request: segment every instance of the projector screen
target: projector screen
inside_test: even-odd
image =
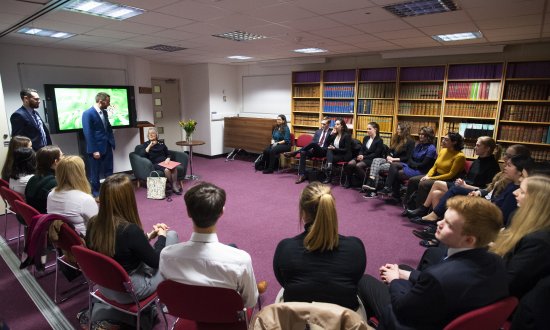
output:
[[[290,114],[291,102],[291,74],[286,74],[282,75],[252,76],[242,76],[242,89],[243,111],[245,113],[274,114]]]

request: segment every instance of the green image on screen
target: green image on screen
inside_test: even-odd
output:
[[[65,130],[82,129],[82,113],[94,105],[96,95],[100,92],[104,92],[110,95],[110,105],[107,109],[109,121],[112,126],[126,126],[130,124],[128,99],[127,90],[123,88],[55,88],[55,95],[59,125],[61,131]]]

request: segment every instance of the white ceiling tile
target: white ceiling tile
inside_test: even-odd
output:
[[[44,8],[44,4],[49,1],[42,0],[30,2],[29,1],[2,0],[2,12],[5,13],[20,15],[28,16],[33,14],[39,11]]]
[[[227,10],[218,8],[213,6],[205,5],[198,3],[190,1],[181,1],[158,9],[155,11],[162,13],[176,16],[196,21],[204,21],[222,17],[230,14],[234,12]]]
[[[478,27],[483,30],[485,29],[489,29],[508,28],[524,26],[528,25],[532,25],[536,23],[542,22],[542,14],[538,15],[529,15],[523,16],[507,17],[505,20],[501,19],[483,20],[477,22]]]
[[[497,29],[489,29],[483,31],[483,36],[490,41],[495,41],[493,38],[503,36],[511,36],[509,37],[520,35],[528,35],[540,33],[540,26],[536,25],[531,26],[527,26],[511,28]],[[509,40],[514,40],[513,38]]]
[[[26,17],[25,15],[21,15],[9,13],[0,13],[0,22],[3,24],[8,25],[10,26],[19,22],[25,18]]]
[[[514,16],[533,15],[542,13],[544,6],[544,0],[519,1],[499,1],[498,4],[492,3],[480,7],[472,8],[471,10],[467,10],[468,15],[473,19],[478,20],[485,19],[510,17]],[[485,2],[481,1],[479,2],[482,4]],[[498,11],[494,9],[498,7]]]
[[[211,20],[210,19],[208,23],[223,27],[232,30],[239,30],[243,31],[252,32],[254,26],[259,26],[269,24],[269,22],[246,15],[242,14],[232,14],[227,16]]]
[[[386,41],[375,41],[366,43],[360,44],[356,46],[367,51],[378,51],[387,50],[402,49],[402,47],[393,43]]]
[[[411,25],[415,27],[423,27],[440,25],[472,21],[465,12],[461,10],[457,11],[427,15],[403,18],[407,22]]]
[[[99,36],[110,37],[112,38],[125,39],[137,36],[137,34],[133,33],[104,29],[99,28],[101,29],[94,29],[90,31],[89,30],[86,34],[90,35]]]
[[[367,42],[380,41],[381,39],[372,35],[364,33],[359,35],[345,36],[338,37],[338,38],[341,42],[352,43],[363,43]]]
[[[75,34],[80,34],[85,33],[94,29],[94,28],[89,26],[70,23],[60,22],[59,21],[41,18],[34,21],[32,25],[34,27],[42,28],[56,31],[67,32]]]
[[[116,2],[120,4],[122,4],[146,10],[152,10],[177,2],[182,1],[180,0],[153,0],[155,1],[147,0],[117,0]]]
[[[458,23],[443,25],[424,27],[417,29],[430,36],[440,34],[448,34],[466,32],[475,32],[480,29],[472,22],[461,22],[463,23]]]
[[[316,15],[310,11],[301,8],[287,3],[278,4],[244,11],[247,14],[253,17],[257,17],[270,22],[275,23],[295,20],[303,18],[312,17]]]
[[[154,26],[158,26],[166,28],[172,28],[189,24],[194,22],[194,21],[187,19],[179,17],[164,14],[153,12],[147,12],[145,13],[128,19],[127,21],[146,24]]]
[[[416,48],[429,47],[433,47],[441,45],[436,41],[430,38],[407,38],[405,39],[397,39],[391,40],[391,43],[404,47]]]
[[[166,38],[155,36],[142,35],[131,38],[125,40],[142,42],[152,44],[150,45],[163,44],[168,44],[173,45],[171,44],[177,41],[177,40],[170,38]]]
[[[300,32],[279,24],[272,23],[270,24],[259,26],[254,26],[253,31],[249,31],[249,32],[270,37],[275,37],[287,35],[291,33],[292,33],[296,34]]]
[[[381,8],[377,7],[372,7],[370,8],[364,8],[357,10],[349,11],[327,15],[330,18],[345,24],[353,25],[358,24],[363,24],[380,21],[395,19],[396,16]]]
[[[415,29],[409,29],[407,30],[390,31],[384,32],[380,32],[376,34],[380,39],[384,39],[388,40],[408,38],[424,38],[426,35],[422,32]]]
[[[182,27],[175,28],[175,30],[179,30],[188,32],[193,33],[204,36],[209,36],[214,34],[218,34],[227,32],[231,32],[221,27],[206,23],[191,23],[193,24],[186,25]]]
[[[58,20],[58,21],[95,27],[102,27],[106,25],[110,24],[115,21],[113,20],[92,15],[88,15],[80,13],[63,10],[53,12],[49,13],[44,17],[51,20]]]
[[[303,8],[314,12],[323,15],[340,12],[354,10],[369,7],[373,7],[374,5],[372,1],[364,0],[341,0],[337,1],[333,0],[298,0],[294,3]]]
[[[342,26],[340,27],[325,29],[320,29],[314,32],[317,34],[317,35],[330,38],[333,37],[347,36],[352,35],[357,35],[362,33],[362,31],[360,31],[354,28],[346,26]]]
[[[138,23],[134,23],[126,21],[118,21],[111,24],[103,26],[104,28],[113,30],[133,33],[144,34],[156,32],[163,30],[162,27],[147,25]]]
[[[81,34],[83,35],[76,35],[70,38],[64,40],[94,43],[100,44],[101,43],[114,43],[120,41],[120,39],[106,37],[89,35]]]
[[[312,17],[306,18],[290,21],[281,22],[280,24],[297,30],[306,31],[312,31],[320,29],[331,28],[335,27],[342,26],[342,23],[320,16],[315,16],[317,17]]]
[[[400,19],[391,19],[387,20],[354,25],[354,27],[365,32],[372,33],[400,30],[406,29],[410,29],[412,27],[407,23]]]
[[[175,40],[185,40],[194,38],[198,36],[197,34],[178,30],[171,29],[168,29],[164,30],[148,34],[151,36],[157,36],[162,37],[171,38]]]
[[[518,41],[533,42],[540,41],[540,37],[539,39],[540,34],[538,33],[531,33],[533,34],[529,34],[507,35],[499,35],[488,38],[487,39],[492,42],[505,42]]]

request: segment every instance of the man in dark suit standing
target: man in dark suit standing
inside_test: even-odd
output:
[[[448,246],[448,254],[439,262],[420,271],[416,270],[409,271],[402,269],[395,264],[386,264],[380,268],[381,282],[369,275],[365,275],[359,284],[359,295],[365,306],[368,315],[375,315],[380,321],[379,329],[442,329],[455,318],[469,311],[488,305],[509,296],[506,272],[501,258],[487,251],[488,244],[495,239],[502,225],[502,214],[498,208],[486,199],[458,196],[447,200],[448,209],[443,220],[438,222],[436,237],[442,243]]]
[[[22,107],[17,110],[11,115],[10,119],[12,130],[12,137],[18,135],[28,137],[32,142],[32,148],[36,151],[46,145],[52,145],[50,134],[48,129],[42,120],[39,114],[36,110],[40,104],[40,98],[36,90],[27,88],[20,91],[20,96],[23,102]]]
[[[113,132],[108,118],[108,114],[106,110],[110,104],[110,96],[106,93],[101,92],[96,95],[95,100],[96,104],[82,114],[82,121],[83,131],[86,143],[86,151],[88,155],[89,163],[89,178],[92,188],[92,193],[95,198],[99,195],[100,179],[102,173],[104,178],[113,174],[113,151],[115,148],[115,142]]]
[[[311,143],[304,147],[299,150],[291,152],[285,152],[283,155],[287,158],[294,157],[298,154],[300,154],[299,163],[298,177],[295,183],[298,184],[306,181],[305,172],[307,158],[317,157],[321,158],[326,156],[328,144],[328,138],[330,134],[329,123],[328,118],[324,118],[321,122],[321,128],[315,132]]]

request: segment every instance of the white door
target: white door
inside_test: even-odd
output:
[[[181,118],[181,109],[179,83],[179,80],[173,79],[152,79],[153,93],[153,97],[154,125],[162,132],[159,136],[159,138],[164,139],[167,147],[171,150],[179,150],[175,143],[184,139],[183,132],[178,123]]]
[[[2,138],[2,142],[0,146],[0,169],[4,165],[9,144],[10,138],[10,133],[8,129],[8,119],[6,115],[4,97],[1,76],[0,77],[0,134]],[[0,202],[0,213],[3,214],[5,208],[4,203]]]

